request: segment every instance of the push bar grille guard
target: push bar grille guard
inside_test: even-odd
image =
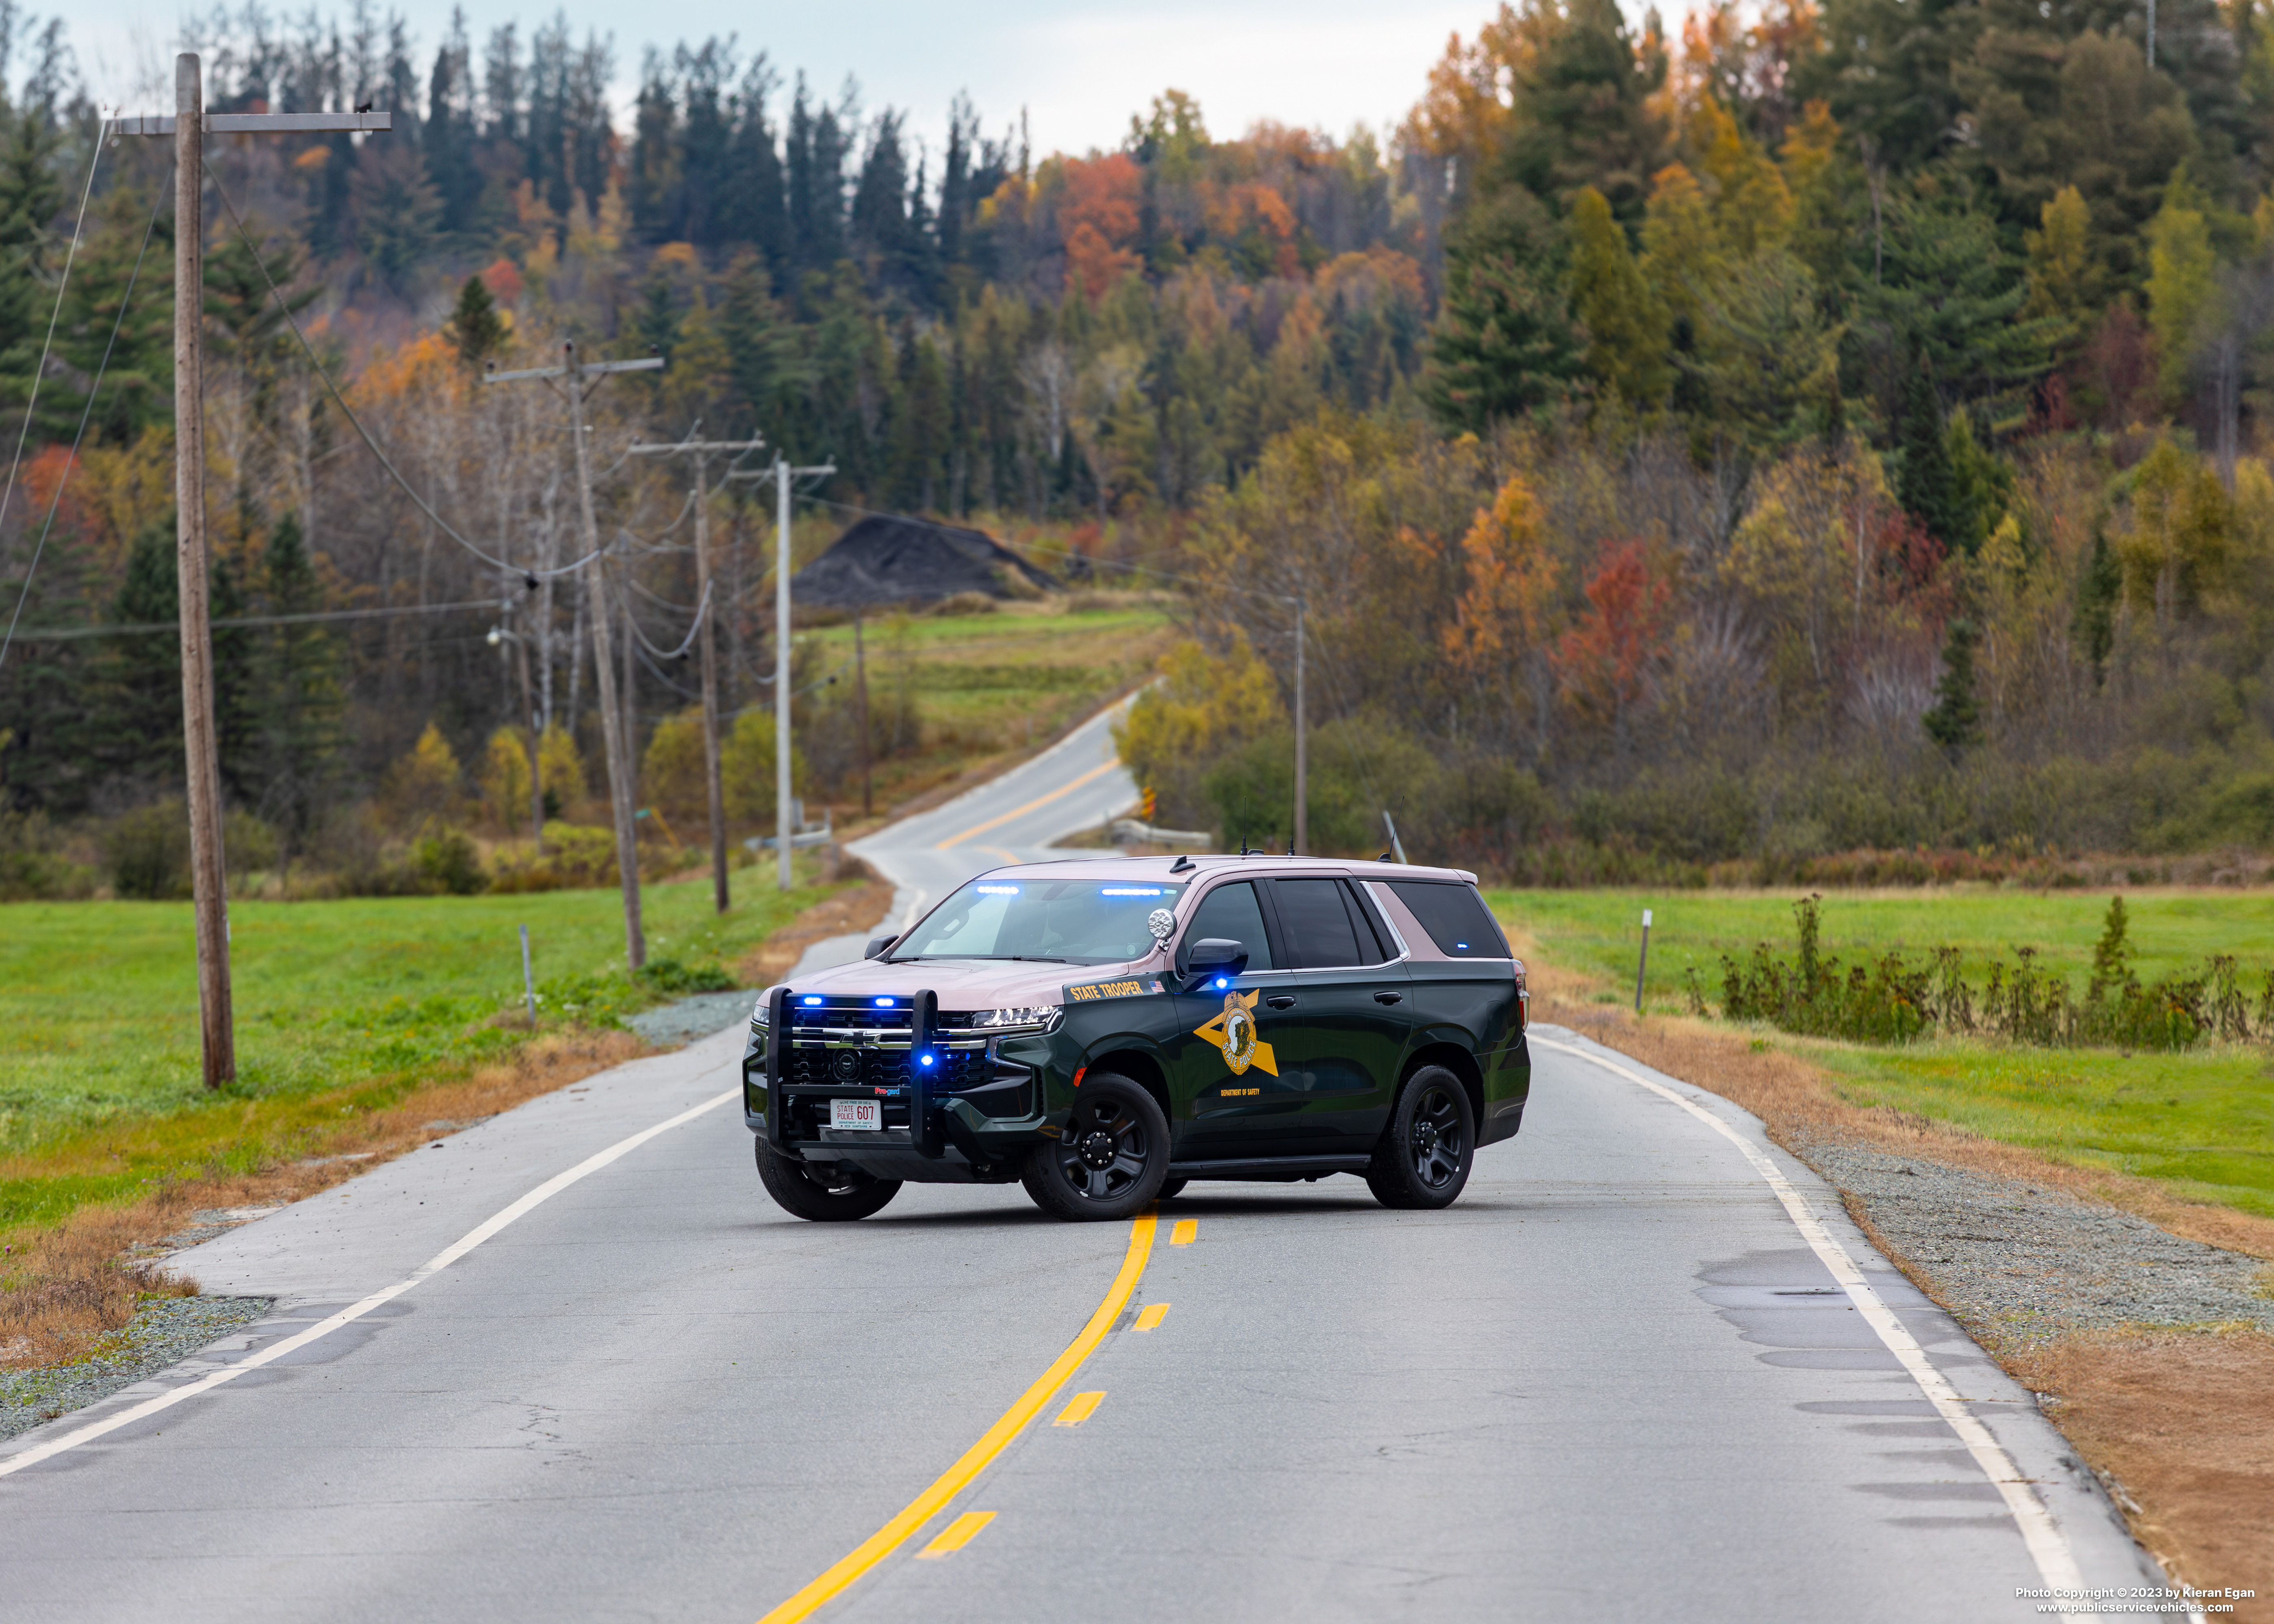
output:
[[[778,1150],[789,1151],[794,1142],[813,1138],[832,1096],[884,1097],[883,1126],[908,1132],[908,1147],[934,1160],[943,1153],[940,1099],[994,1085],[1032,1080],[1032,1069],[995,1056],[990,1040],[1003,1034],[973,1026],[973,1011],[940,1011],[933,991],[885,1001],[863,996],[817,997],[779,988],[767,1003],[763,1026],[767,1139]]]

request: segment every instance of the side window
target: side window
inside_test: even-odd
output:
[[[1246,947],[1250,970],[1276,969],[1261,912],[1252,883],[1239,882],[1216,887],[1202,899],[1182,938],[1186,946],[1209,937],[1239,941]]]
[[[1510,956],[1505,939],[1474,890],[1461,882],[1400,881],[1389,881],[1390,888],[1442,952],[1456,958],[1506,958]]]
[[[1367,964],[1386,963],[1397,956],[1397,950],[1371,898],[1367,896],[1363,886],[1353,881],[1344,881],[1345,895],[1358,928],[1358,935],[1363,962]]]
[[[1274,880],[1274,899],[1294,969],[1344,967],[1377,961],[1371,950],[1362,954],[1351,913],[1339,882],[1331,878]]]

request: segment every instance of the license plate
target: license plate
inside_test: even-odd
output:
[[[830,1126],[838,1130],[877,1131],[882,1127],[882,1105],[877,1100],[832,1099]]]

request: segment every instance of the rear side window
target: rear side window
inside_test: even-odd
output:
[[[1511,956],[1504,937],[1474,890],[1458,882],[1397,881],[1388,882],[1389,887],[1419,923],[1440,951],[1452,957],[1504,958]]]
[[[1187,951],[1193,943],[1209,938],[1235,940],[1246,946],[1249,970],[1269,970],[1275,967],[1261,913],[1253,885],[1246,881],[1221,885],[1203,898],[1184,936]]]
[[[1274,898],[1294,969],[1352,966],[1377,960],[1369,938],[1368,949],[1361,955],[1358,936],[1339,882],[1331,878],[1282,879],[1272,882]]]

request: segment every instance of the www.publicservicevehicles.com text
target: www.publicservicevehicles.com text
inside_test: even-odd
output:
[[[2057,1614],[2090,1611],[2103,1614],[2223,1614],[2233,1613],[2235,1600],[2255,1598],[2255,1590],[2234,1588],[2198,1589],[2184,1584],[2170,1587],[2127,1587],[2086,1590],[2022,1587],[2016,1590],[2016,1598],[2038,1600],[2038,1613]]]

